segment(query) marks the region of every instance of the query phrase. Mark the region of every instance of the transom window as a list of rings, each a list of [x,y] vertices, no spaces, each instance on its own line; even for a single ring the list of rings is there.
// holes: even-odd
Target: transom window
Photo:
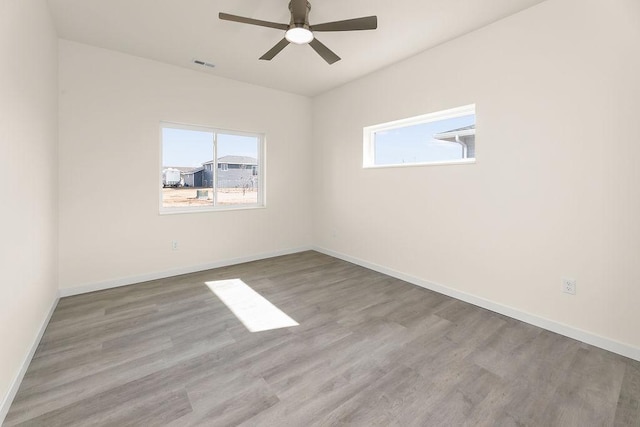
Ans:
[[[264,206],[264,136],[256,133],[228,131],[204,127],[161,123],[161,149],[162,155],[160,193],[160,213],[177,213],[258,207]]]
[[[476,154],[475,129],[476,120],[475,104],[457,108],[367,127],[364,128],[363,158],[363,168],[375,167],[463,163],[474,163]]]

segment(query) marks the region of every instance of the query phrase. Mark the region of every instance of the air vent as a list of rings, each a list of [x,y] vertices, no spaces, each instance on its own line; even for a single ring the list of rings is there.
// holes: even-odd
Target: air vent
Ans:
[[[194,64],[199,65],[205,67],[214,68],[215,66],[214,64],[196,59],[194,59],[193,62]]]

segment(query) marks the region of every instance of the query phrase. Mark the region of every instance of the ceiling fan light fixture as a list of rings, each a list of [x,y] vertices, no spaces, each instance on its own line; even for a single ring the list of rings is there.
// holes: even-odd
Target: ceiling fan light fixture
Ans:
[[[309,0],[289,0],[289,10],[291,18],[288,24],[267,21],[220,12],[219,19],[286,31],[284,37],[258,59],[270,61],[290,44],[302,45],[307,44],[330,65],[340,60],[340,57],[316,38],[313,31],[317,32],[373,30],[377,28],[377,16],[370,16],[322,23],[311,26],[309,22],[309,14],[311,7]]]
[[[292,43],[300,45],[310,43],[314,38],[313,33],[309,29],[302,27],[292,27],[286,31],[285,36],[286,40]]]

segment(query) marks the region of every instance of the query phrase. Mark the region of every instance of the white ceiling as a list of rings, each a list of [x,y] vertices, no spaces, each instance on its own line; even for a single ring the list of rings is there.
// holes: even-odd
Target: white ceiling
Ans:
[[[219,20],[218,13],[222,12],[275,22],[288,23],[290,17],[287,6],[289,0],[48,0],[59,37],[184,67],[195,69],[215,75],[309,96],[318,94],[532,6],[545,0],[311,0],[310,24],[314,24],[371,15],[378,15],[378,30],[317,34],[319,39],[343,59],[330,66],[308,46],[289,45],[271,61],[259,61],[259,57],[283,38],[283,31]],[[215,64],[215,68],[209,69],[192,64],[194,58]]]

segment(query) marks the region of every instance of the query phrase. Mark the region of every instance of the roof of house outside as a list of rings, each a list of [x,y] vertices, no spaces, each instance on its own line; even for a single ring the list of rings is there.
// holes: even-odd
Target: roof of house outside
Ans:
[[[446,140],[458,136],[463,137],[461,136],[475,135],[475,124],[467,126],[435,134],[433,136],[434,139],[442,140]]]
[[[197,167],[195,168],[183,168],[187,170],[182,171],[182,174],[193,174],[204,170],[204,168],[202,167]]]
[[[451,130],[447,131],[442,133],[448,133],[461,131],[475,129],[475,124],[473,124],[468,126],[467,126]]]
[[[251,165],[257,165],[258,163],[256,158],[245,156],[237,156],[229,155],[218,158],[218,163],[236,164]],[[203,163],[203,165],[212,164],[213,160]]]
[[[180,171],[182,173],[186,173],[194,171],[194,170],[199,168],[202,169],[202,167],[195,167],[195,168],[192,166],[188,167],[178,166],[164,166],[163,169],[176,169]]]

